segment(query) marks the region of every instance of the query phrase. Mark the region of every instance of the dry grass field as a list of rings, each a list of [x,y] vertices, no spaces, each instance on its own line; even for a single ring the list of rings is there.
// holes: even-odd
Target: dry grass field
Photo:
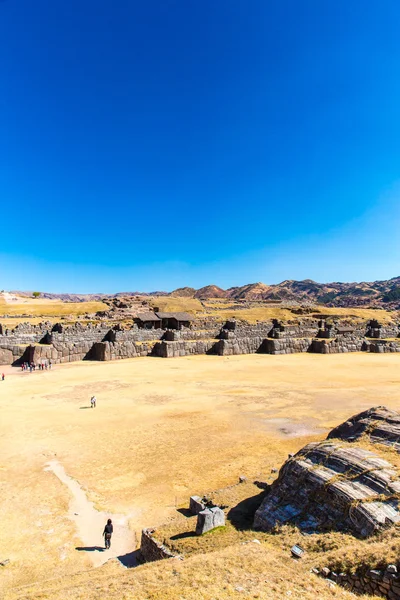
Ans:
[[[141,527],[167,524],[193,493],[200,494],[235,484],[239,475],[264,480],[292,453],[309,441],[323,438],[328,430],[351,415],[379,403],[400,410],[400,356],[372,354],[322,355],[301,354],[288,356],[250,355],[231,357],[196,356],[168,360],[148,358],[102,363],[79,362],[55,367],[52,371],[25,373],[5,367],[6,379],[0,383],[0,511],[3,531],[0,540],[0,560],[10,559],[8,566],[0,568],[0,586],[7,598],[93,598],[97,597],[171,599],[225,599],[236,595],[235,586],[245,587],[247,598],[284,598],[289,590],[292,598],[351,598],[346,591],[329,588],[327,583],[308,573],[312,562],[288,563],[288,548],[265,536],[261,545],[244,544],[232,537],[229,548],[215,546],[213,554],[189,556],[186,560],[141,566],[126,572],[116,559],[93,571],[93,567],[107,560],[96,550],[76,550],[101,546],[101,525],[76,524],[82,516],[71,510],[71,489],[45,466],[55,460],[98,511],[121,516],[121,525],[124,516],[132,534],[132,552]],[[95,410],[88,408],[91,394],[97,395],[98,405]]]
[[[289,309],[279,306],[257,305],[250,308],[239,308],[234,306],[226,309],[222,303],[217,308],[210,304],[207,313],[218,318],[222,321],[234,317],[252,323],[259,321],[268,321],[273,319],[277,319],[285,321],[301,318]],[[358,320],[365,320],[376,319],[384,323],[393,321],[398,317],[397,313],[386,311],[382,309],[342,308],[335,308],[318,306],[314,308],[311,314],[316,316],[323,315],[332,318]]]
[[[44,318],[62,318],[66,316],[70,316],[74,317],[108,309],[107,305],[101,302],[83,302],[79,303],[65,302],[58,300],[37,298],[15,297],[10,295],[0,294],[0,323],[7,325],[14,326],[21,321],[28,321],[34,323],[38,322]],[[3,315],[8,315],[13,318],[7,320],[3,318]],[[31,318],[24,318],[31,315]],[[21,318],[15,318],[16,316]]]

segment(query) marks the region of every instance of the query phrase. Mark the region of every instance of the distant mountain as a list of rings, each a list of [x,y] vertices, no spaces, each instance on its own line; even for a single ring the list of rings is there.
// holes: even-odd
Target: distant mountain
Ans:
[[[219,287],[215,285],[209,285],[199,289],[195,292],[194,297],[198,299],[223,298],[225,298],[227,295],[226,291]]]
[[[180,288],[184,290],[190,290],[190,296],[200,299],[223,298],[246,301],[278,301],[321,304],[334,307],[345,307],[368,306],[400,309],[400,277],[396,277],[389,280],[370,282],[358,282],[344,283],[340,282],[324,283],[319,283],[309,279],[300,281],[286,280],[278,284],[269,285],[259,282],[231,288],[224,290],[214,285],[203,287],[196,291],[191,288]],[[178,296],[180,290],[175,290],[171,295]]]
[[[388,280],[369,282],[345,282],[319,283],[309,279],[300,281],[286,280],[278,284],[269,285],[259,282],[231,288],[225,290],[215,285],[209,285],[196,290],[191,287],[185,287],[179,288],[170,293],[159,291],[149,293],[135,292],[121,292],[114,294],[65,294],[41,293],[42,298],[57,298],[64,301],[77,302],[92,300],[103,300],[109,298],[115,298],[139,296],[165,296],[193,298],[204,300],[215,298],[222,298],[246,301],[276,301],[319,304],[335,307],[354,307],[361,306],[382,307],[400,310],[400,276]],[[33,296],[31,291],[26,292],[15,291],[10,293],[22,296]]]
[[[169,294],[170,296],[175,297],[184,297],[193,298],[196,292],[197,291],[193,288],[189,287],[183,287],[175,290]]]

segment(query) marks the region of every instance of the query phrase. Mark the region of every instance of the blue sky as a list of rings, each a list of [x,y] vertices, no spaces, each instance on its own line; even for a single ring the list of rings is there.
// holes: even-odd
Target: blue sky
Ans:
[[[97,292],[169,290],[182,285],[197,287],[211,283],[226,287],[257,281],[273,283],[286,279],[311,278],[320,281],[349,281],[383,279],[400,275],[400,35],[400,4],[396,1],[322,0],[171,0],[167,2],[137,2],[133,0],[0,0],[0,287],[6,289],[39,289],[43,291]]]

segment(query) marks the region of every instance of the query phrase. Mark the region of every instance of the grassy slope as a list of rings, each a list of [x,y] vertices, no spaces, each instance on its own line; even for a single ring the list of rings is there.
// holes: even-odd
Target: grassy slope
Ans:
[[[296,561],[290,558],[290,554],[287,549],[273,551],[268,544],[251,543],[233,546],[214,553],[193,556],[182,561],[175,559],[150,563],[128,571],[122,571],[115,561],[97,570],[80,574],[67,579],[53,580],[38,586],[28,586],[5,596],[5,600],[90,600],[100,598],[129,600],[223,600],[234,597],[272,599],[288,598],[306,600],[351,599],[354,595],[310,573],[310,564],[306,561]],[[372,597],[364,595],[365,600]]]

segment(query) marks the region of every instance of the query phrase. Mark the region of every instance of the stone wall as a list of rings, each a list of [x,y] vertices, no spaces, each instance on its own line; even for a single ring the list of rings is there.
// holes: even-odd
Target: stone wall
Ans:
[[[254,337],[242,337],[231,339],[220,339],[215,345],[215,353],[221,356],[237,355],[244,354],[250,354],[258,352],[265,339],[264,337],[256,336]]]
[[[396,565],[389,565],[385,570],[375,569],[371,569],[353,573],[337,573],[326,567],[320,570],[312,569],[315,574],[325,577],[357,594],[367,594],[375,596],[379,596],[393,600],[400,600],[400,579]]]
[[[364,349],[363,347],[365,342],[363,338],[352,336],[347,337],[341,336],[329,341],[324,339],[313,340],[310,348],[310,352],[315,353],[327,354],[336,353],[358,352]]]
[[[375,353],[385,353],[400,352],[400,342],[392,341],[381,340],[376,342],[365,342],[365,349],[370,352]]]
[[[236,327],[232,330],[228,328],[222,328],[220,332],[228,331],[233,334],[237,338],[258,337],[267,338],[273,329],[273,323],[268,321],[266,322],[259,322],[252,325],[244,323],[236,322]]]
[[[289,354],[309,351],[312,344],[312,338],[287,338],[285,339],[265,339],[260,347],[259,352],[274,355]]]
[[[189,341],[198,340],[213,339],[219,337],[220,333],[220,328],[215,329],[193,330],[190,329],[174,330],[163,330],[163,340],[168,341],[173,341],[184,340]]]
[[[154,534],[156,529],[143,529],[141,539],[140,552],[145,562],[149,562],[176,557],[165,545],[155,539]]]
[[[165,333],[165,330],[161,329],[142,329],[135,326],[131,329],[118,331],[111,329],[107,335],[105,340],[97,340],[99,341],[122,342],[138,342],[153,341],[161,339]]]
[[[164,358],[170,358],[190,355],[201,354],[215,353],[214,348],[218,343],[214,340],[199,340],[197,341],[162,341],[155,344],[153,352],[153,355]]]
[[[104,361],[142,357],[152,355],[156,341],[150,342],[134,342],[130,341],[114,342],[105,341],[107,342],[98,342],[93,345],[90,358],[91,360]]]
[[[14,362],[14,357],[11,349],[0,348],[0,365],[7,365],[12,364],[13,360]]]

